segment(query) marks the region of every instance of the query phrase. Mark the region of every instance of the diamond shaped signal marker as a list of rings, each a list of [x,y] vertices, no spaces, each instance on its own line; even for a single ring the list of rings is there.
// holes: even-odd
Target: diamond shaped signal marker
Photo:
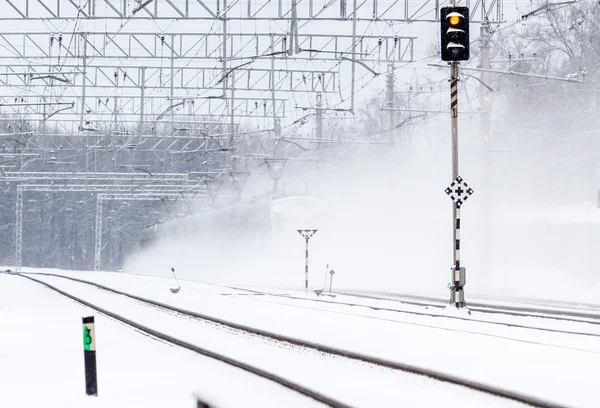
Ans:
[[[451,198],[458,208],[474,193],[474,190],[468,186],[468,185],[459,175],[445,191]]]

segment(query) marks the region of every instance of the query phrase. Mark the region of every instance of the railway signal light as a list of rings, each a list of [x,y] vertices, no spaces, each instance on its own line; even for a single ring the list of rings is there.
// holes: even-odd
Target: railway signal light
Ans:
[[[443,7],[440,9],[441,37],[441,59],[444,61],[455,61],[468,60],[470,56],[469,43],[469,11],[468,7]]]

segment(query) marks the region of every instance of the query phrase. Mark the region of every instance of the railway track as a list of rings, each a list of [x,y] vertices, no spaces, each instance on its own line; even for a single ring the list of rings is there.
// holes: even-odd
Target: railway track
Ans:
[[[499,305],[491,303],[486,303],[479,301],[468,301],[467,307],[472,311],[476,311],[481,313],[500,314],[498,313],[517,316],[526,316],[548,318],[556,320],[582,322],[600,325],[600,311],[596,311],[589,309],[585,310],[561,309],[551,304],[535,306]],[[403,303],[421,306],[437,306],[444,307],[449,303],[446,300],[434,297],[402,294],[387,292],[379,292],[367,293],[355,291],[343,291],[338,293],[352,296],[382,300],[399,301]]]
[[[206,349],[158,331],[119,314],[96,305],[40,279],[36,279],[31,275],[49,276],[91,286],[113,294],[125,297],[155,308],[183,315],[189,318],[217,324],[230,329],[262,337],[269,340],[293,345],[318,352],[329,356],[338,357],[402,372],[428,377],[438,381],[464,387],[480,392],[535,407],[546,408],[559,408],[564,406],[551,401],[459,377],[442,372],[374,357],[354,352],[294,338],[262,330],[217,318],[200,313],[183,309],[150,299],[145,298],[108,287],[97,283],[71,277],[54,274],[21,273],[16,275],[36,282],[73,300],[133,327],[143,332],[160,339],[237,367],[275,382],[314,400],[332,407],[350,407],[348,405],[281,376],[215,352]]]
[[[379,306],[355,302],[305,297],[251,289],[230,285],[215,284],[207,282],[198,282],[207,285],[224,287],[238,291],[243,291],[255,295],[267,295],[280,298],[298,300],[330,305],[341,305],[378,311],[398,313],[480,323],[493,324],[503,326],[555,333],[593,337],[600,337],[600,333],[594,333],[583,331],[560,329],[508,322],[482,319],[471,316],[467,317],[445,314],[434,312]],[[449,304],[437,298],[423,296],[407,295],[406,299],[402,299],[373,294],[338,291],[333,294],[383,301],[390,301],[414,306],[444,308]],[[586,318],[582,315],[579,319],[559,316],[556,311],[546,315],[538,314],[517,313],[498,308],[494,310],[487,310],[483,307],[472,308],[470,301],[468,306],[471,311],[476,311],[483,314],[504,315],[522,317],[535,317],[560,321],[600,325],[600,318]],[[185,289],[202,290],[184,286]]]

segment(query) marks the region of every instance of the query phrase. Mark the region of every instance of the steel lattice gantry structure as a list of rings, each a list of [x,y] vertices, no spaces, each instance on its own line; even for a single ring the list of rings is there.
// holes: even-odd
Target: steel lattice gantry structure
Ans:
[[[322,5],[310,0],[255,0],[237,1],[217,0],[0,0],[7,3],[0,18],[7,21],[0,37],[0,83],[5,85],[5,92],[0,92],[0,105],[16,116],[39,121],[42,128],[50,121],[66,132],[73,132],[73,127],[64,123],[77,124],[80,131],[103,128],[131,130],[136,122],[140,135],[146,122],[163,122],[166,137],[173,133],[177,114],[188,117],[224,116],[229,118],[229,133],[234,131],[234,117],[272,118],[274,130],[278,125],[278,119],[286,116],[285,98],[277,98],[279,92],[339,92],[341,100],[347,99],[340,88],[340,68],[343,62],[352,66],[350,112],[354,110],[355,70],[358,64],[386,61],[413,61],[414,37],[399,35],[388,27],[389,23],[438,21],[440,0],[423,0],[419,3],[397,0],[385,4],[377,0],[332,0]],[[471,22],[497,22],[502,20],[503,0],[466,1],[471,8]],[[297,63],[302,61],[330,62],[321,68]],[[380,28],[362,31],[361,21]],[[185,101],[197,101],[188,105],[188,112],[181,112]],[[268,22],[274,22],[282,32],[274,32]],[[321,21],[331,22],[323,33]],[[34,23],[44,21],[44,29]],[[249,100],[246,91],[255,93]],[[31,28],[21,32],[17,27]]]
[[[184,20],[211,20],[225,17],[232,20],[289,20],[294,14],[299,22],[310,21],[352,20],[352,6],[348,0],[330,0],[323,5],[314,1],[250,0],[229,3],[225,0],[168,0],[164,1],[152,0],[29,0],[1,0],[8,4],[3,9],[3,19],[65,19],[70,18],[130,20],[134,19],[147,20],[179,19]],[[361,20],[381,20],[410,22],[423,21],[438,21],[441,2],[437,0],[424,0],[420,2],[399,1],[385,2],[378,0],[361,1],[357,18]],[[503,14],[503,1],[495,0],[488,2],[468,0],[463,4],[471,9],[471,22],[489,21],[494,22],[501,21]]]
[[[152,177],[146,174],[139,175],[126,173],[97,173],[93,179],[88,173],[16,173],[1,173],[0,180],[8,182],[34,182],[45,181],[53,184],[17,184],[15,240],[16,269],[20,271],[22,264],[23,209],[23,194],[28,191],[43,192],[87,192],[96,193],[97,204],[96,211],[95,246],[95,268],[99,268],[102,243],[102,201],[109,199],[129,199],[133,196],[140,200],[166,199],[170,200],[186,198],[194,200],[208,201],[208,195],[206,185],[198,180],[188,180],[187,175],[175,174],[166,174],[159,177]]]
[[[183,193],[179,192],[157,192],[153,191],[149,192],[133,193],[119,192],[116,189],[116,192],[106,193],[98,193],[96,197],[95,233],[94,250],[94,270],[97,271],[101,270],[101,264],[103,244],[103,202],[111,200],[122,202],[127,201],[152,201],[161,200],[159,201],[171,200],[176,201],[182,198]],[[207,194],[194,194],[189,201],[206,203]]]
[[[0,33],[0,46],[10,52],[0,56],[0,83],[7,89],[0,93],[0,101],[10,112],[26,115],[36,121],[60,123],[66,118],[79,125],[74,128],[61,126],[67,132],[104,123],[114,129],[124,121],[137,121],[141,130],[145,122],[180,121],[182,116],[199,119],[203,116],[286,117],[285,98],[278,97],[278,93],[339,92],[339,62],[349,58],[364,63],[386,60],[410,61],[413,57],[414,37],[361,35],[353,48],[353,35],[298,34],[298,51],[292,63],[286,54],[288,34],[267,33],[238,33],[227,35],[213,32],[201,33],[118,32],[41,33],[33,32]],[[329,62],[328,69],[294,68],[295,62],[316,60]],[[182,112],[182,104],[186,101],[188,110]],[[216,60],[221,60],[221,67],[213,65]],[[54,90],[52,95],[45,95],[48,89]],[[121,66],[116,61],[126,62]],[[265,95],[258,98],[257,92]]]

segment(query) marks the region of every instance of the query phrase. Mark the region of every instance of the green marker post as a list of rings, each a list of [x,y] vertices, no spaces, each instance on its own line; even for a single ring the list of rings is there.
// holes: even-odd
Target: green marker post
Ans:
[[[94,316],[82,318],[83,326],[84,361],[85,367],[86,395],[97,396],[97,381],[96,358],[96,348],[95,331]]]

